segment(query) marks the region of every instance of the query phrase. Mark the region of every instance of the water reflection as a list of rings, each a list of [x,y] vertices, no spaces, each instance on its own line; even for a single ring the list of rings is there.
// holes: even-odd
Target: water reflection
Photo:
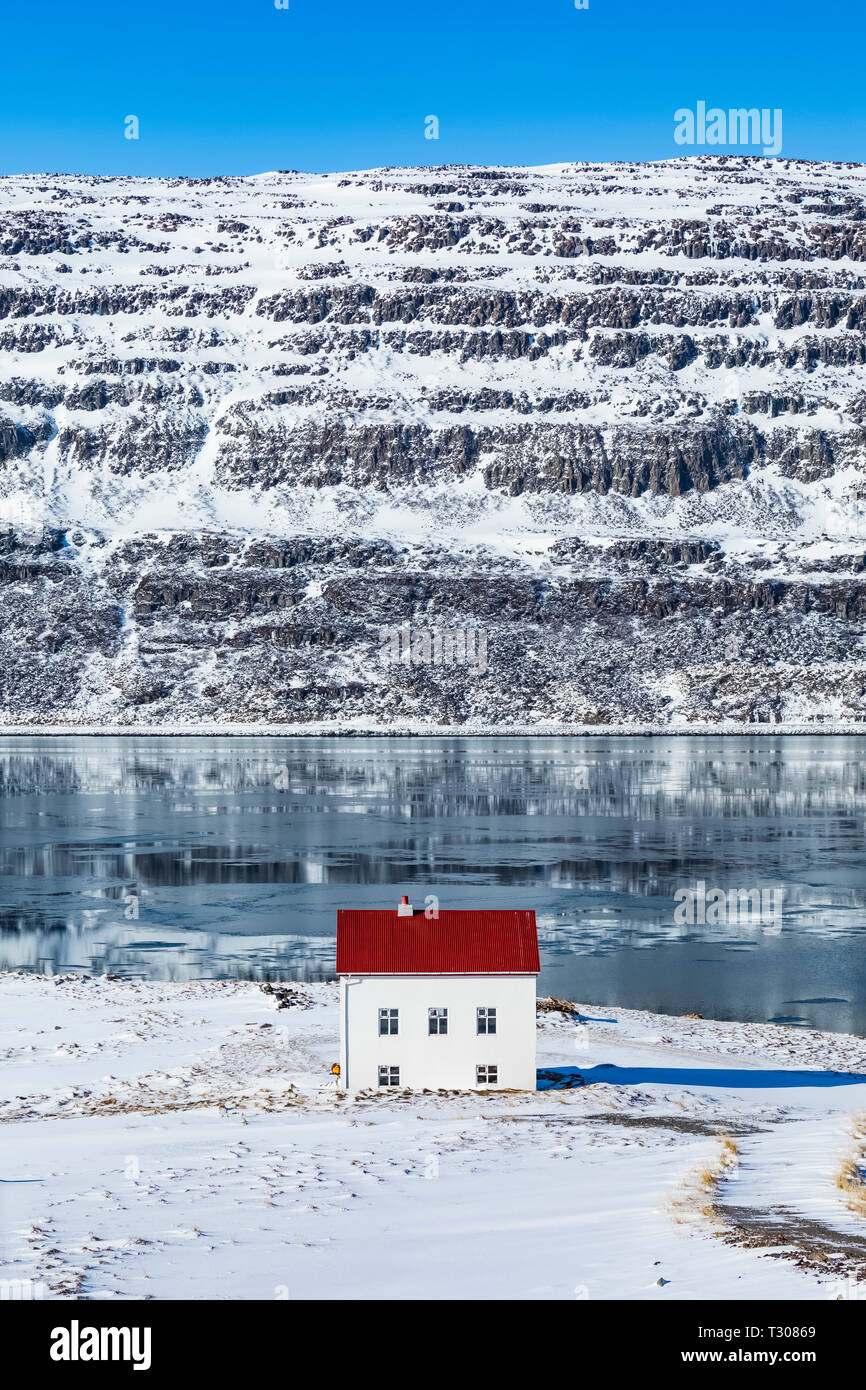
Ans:
[[[760,737],[728,739],[396,740],[0,739],[0,967],[100,971],[179,978],[201,976],[324,978],[332,974],[334,913],[340,904],[382,905],[407,890],[419,901],[431,891],[447,904],[534,907],[538,913],[544,961],[543,988],[583,999],[739,1018],[774,1018],[866,1032],[866,875],[863,868],[866,739]],[[674,893],[701,881],[723,890],[764,887],[784,890],[781,935],[730,923],[691,927],[674,921]]]

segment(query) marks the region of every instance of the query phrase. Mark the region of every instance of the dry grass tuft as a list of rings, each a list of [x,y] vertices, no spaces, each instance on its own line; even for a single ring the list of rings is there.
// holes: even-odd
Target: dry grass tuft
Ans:
[[[852,1117],[852,1132],[855,1138],[861,1145],[866,1146],[866,1112],[862,1112]]]
[[[720,1154],[720,1165],[724,1169],[738,1166],[740,1155],[739,1147],[731,1134],[725,1133],[720,1136],[721,1145]]]
[[[855,1157],[850,1157],[844,1160],[835,1179],[835,1186],[845,1194],[846,1204],[855,1214],[866,1217],[866,1112],[853,1116],[851,1129],[859,1151]]]
[[[717,1225],[722,1225],[716,1206],[720,1185],[739,1165],[740,1155],[737,1143],[730,1134],[721,1134],[719,1138],[719,1147],[714,1163],[701,1170],[695,1170],[686,1176],[680,1190],[670,1199],[669,1206],[676,1222],[687,1222],[701,1216]]]

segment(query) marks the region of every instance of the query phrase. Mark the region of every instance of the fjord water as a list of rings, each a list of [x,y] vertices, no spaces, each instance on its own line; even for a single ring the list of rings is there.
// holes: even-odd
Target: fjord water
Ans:
[[[340,739],[0,737],[0,968],[166,978],[332,978],[335,914],[340,905],[391,906],[406,892],[418,908],[433,894],[442,906],[535,908],[543,953],[540,991],[592,1003],[866,1032],[866,738],[761,735],[736,737]],[[675,893],[710,888],[782,891],[781,922],[677,923]]]

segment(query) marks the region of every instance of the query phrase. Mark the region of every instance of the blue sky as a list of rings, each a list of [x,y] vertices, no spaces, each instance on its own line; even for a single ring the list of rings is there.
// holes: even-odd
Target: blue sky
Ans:
[[[584,11],[568,0],[288,0],[289,9],[277,9],[273,0],[139,0],[132,2],[41,0],[3,15],[3,77],[0,86],[0,172],[51,171],[169,175],[244,174],[279,168],[322,171],[394,164],[506,163],[665,158],[689,152],[673,144],[673,112],[703,99],[709,106],[782,108],[784,123],[783,156],[866,160],[866,16],[859,0],[776,0],[762,4],[728,0],[712,5],[592,0]],[[139,140],[124,139],[124,118],[138,116]],[[428,114],[439,119],[439,140],[423,138]]]

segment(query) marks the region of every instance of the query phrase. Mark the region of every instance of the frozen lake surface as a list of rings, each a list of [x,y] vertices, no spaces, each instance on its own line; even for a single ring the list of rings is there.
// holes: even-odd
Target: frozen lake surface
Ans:
[[[336,908],[392,905],[405,891],[417,907],[434,894],[443,907],[512,906],[537,910],[542,948],[542,993],[662,1012],[794,1024],[866,1034],[866,737],[760,737],[343,739],[0,737],[0,967],[168,978],[331,978]],[[715,920],[678,921],[675,912],[686,893],[700,904],[701,886],[727,894]],[[731,891],[774,893],[781,912],[765,919],[731,910]]]

